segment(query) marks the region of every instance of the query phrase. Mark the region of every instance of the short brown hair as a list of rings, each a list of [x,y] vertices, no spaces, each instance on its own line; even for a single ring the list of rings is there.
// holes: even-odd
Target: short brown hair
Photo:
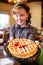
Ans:
[[[23,3],[20,2],[16,4],[15,4],[12,10],[13,15],[17,10],[18,9],[22,8],[28,13],[30,9],[30,8],[26,3],[22,2]]]

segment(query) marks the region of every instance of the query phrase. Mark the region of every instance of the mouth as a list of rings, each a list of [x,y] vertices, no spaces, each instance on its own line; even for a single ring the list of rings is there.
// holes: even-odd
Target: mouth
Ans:
[[[16,22],[21,23],[24,21],[19,20]]]

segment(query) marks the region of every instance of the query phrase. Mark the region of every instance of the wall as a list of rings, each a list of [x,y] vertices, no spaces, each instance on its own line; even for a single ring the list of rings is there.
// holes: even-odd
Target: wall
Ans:
[[[39,28],[41,27],[41,2],[33,2],[29,4],[31,12],[31,17],[32,15],[31,21],[33,26]]]
[[[41,27],[41,2],[32,2],[27,4],[30,6],[31,16],[32,16],[31,21],[33,26],[39,28]],[[6,11],[10,16],[10,25],[12,26],[14,23],[15,22],[13,18],[11,13],[13,5],[10,4],[0,3],[0,11],[4,11],[5,12]]]

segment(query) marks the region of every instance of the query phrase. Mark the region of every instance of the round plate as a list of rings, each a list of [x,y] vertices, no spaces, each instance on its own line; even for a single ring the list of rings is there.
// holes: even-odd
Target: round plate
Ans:
[[[31,63],[29,62],[34,62],[39,56],[41,52],[41,49],[39,47],[37,52],[34,56],[27,58],[22,59],[24,58],[18,58],[11,55],[7,47],[7,45],[10,43],[8,43],[4,45],[4,50],[3,51],[5,56],[11,60],[13,60],[15,62],[27,63],[27,62]]]

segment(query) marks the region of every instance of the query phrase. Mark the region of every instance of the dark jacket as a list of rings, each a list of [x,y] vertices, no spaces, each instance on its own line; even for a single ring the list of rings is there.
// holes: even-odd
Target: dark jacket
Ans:
[[[33,26],[29,25],[25,25],[27,26],[21,28],[20,26],[16,24],[17,25],[12,26],[10,32],[10,37],[19,38],[25,38],[29,39],[34,40],[36,35],[36,30]]]

